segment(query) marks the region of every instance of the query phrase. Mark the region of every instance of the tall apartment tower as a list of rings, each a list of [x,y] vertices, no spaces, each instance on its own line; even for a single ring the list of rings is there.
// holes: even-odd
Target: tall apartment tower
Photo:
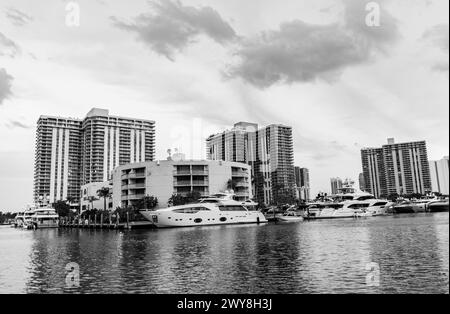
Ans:
[[[332,178],[330,179],[331,187],[331,194],[334,195],[338,194],[342,188],[343,187],[343,183],[342,179],[338,178]]]
[[[280,125],[272,125],[259,129],[257,124],[244,122],[236,123],[232,130],[210,136],[207,140],[207,158],[211,160],[218,160],[239,162],[246,163],[252,166],[252,173],[253,193],[260,204],[270,204],[288,198],[295,199],[295,182],[293,148],[292,129],[291,127]]]
[[[388,195],[396,193],[400,195],[417,193],[426,194],[432,191],[429,165],[428,160],[426,142],[422,141],[396,144],[392,142],[383,146],[383,153],[385,166],[387,189]]]
[[[112,171],[117,167],[124,164],[138,162],[153,161],[155,156],[155,132],[154,128],[155,122],[147,120],[110,116],[108,110],[93,108],[87,115],[82,124],[82,183],[86,184],[94,182],[103,182],[111,179]]]
[[[111,179],[111,173],[115,167],[128,163],[150,161],[154,161],[155,147],[154,143],[155,131],[155,122],[147,120],[110,116],[108,110],[93,108],[83,120],[78,119],[44,116],[40,117],[37,124],[34,187],[34,200],[36,204],[50,204],[60,200],[66,200],[71,198],[80,199],[80,186],[89,183],[106,181]]]
[[[367,191],[373,194],[377,197],[386,197],[393,194],[403,195],[417,193],[422,194],[426,194],[432,191],[429,163],[428,162],[426,142],[423,141],[395,144],[394,139],[389,139],[388,144],[380,148],[369,148],[361,150],[362,165],[366,187]]]
[[[81,183],[81,130],[82,120],[48,116],[41,116],[37,123],[34,176],[34,200],[36,204],[47,205],[60,200],[64,200],[72,198],[78,199]]]
[[[444,195],[449,195],[449,186],[450,182],[449,171],[449,157],[447,156],[442,159],[435,161],[429,161],[431,179],[432,183],[432,191],[435,192],[440,193]]]
[[[364,187],[365,191],[372,194],[377,198],[384,197],[388,197],[386,178],[383,150],[382,148],[365,148],[361,150],[361,155],[363,171]]]
[[[299,199],[304,200],[309,200],[310,198],[310,184],[309,173],[309,169],[305,168],[295,167],[295,180],[296,186],[298,191]]]

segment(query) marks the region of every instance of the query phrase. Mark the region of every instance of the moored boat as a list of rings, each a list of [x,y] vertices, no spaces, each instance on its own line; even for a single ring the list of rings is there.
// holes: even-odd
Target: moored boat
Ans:
[[[240,224],[252,224],[265,223],[268,221],[261,212],[253,209],[249,211],[242,202],[234,201],[231,196],[222,194],[213,196],[208,198],[202,199],[199,203],[172,207],[151,211],[141,210],[142,215],[159,228],[188,227],[221,225]]]
[[[427,204],[427,211],[432,213],[437,212],[448,212],[449,210],[449,199],[445,199],[443,200],[439,200],[433,201]]]

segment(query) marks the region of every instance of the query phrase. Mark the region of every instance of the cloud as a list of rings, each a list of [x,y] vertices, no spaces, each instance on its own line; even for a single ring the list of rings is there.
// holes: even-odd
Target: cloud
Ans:
[[[238,61],[230,66],[226,72],[227,76],[232,78],[239,77],[245,81],[259,88],[267,88],[278,83],[311,82],[320,79],[328,81],[335,80],[345,68],[373,60],[377,54],[386,52],[388,45],[394,42],[399,36],[396,20],[387,12],[382,9],[381,14],[382,18],[380,27],[370,27],[366,25],[365,18],[368,13],[365,9],[365,3],[358,0],[346,0],[344,7],[344,22],[324,25],[309,24],[299,20],[282,23],[278,30],[266,31],[254,37],[243,39],[241,45],[235,53]]]
[[[1,68],[0,69],[0,105],[2,104],[4,100],[11,96],[11,82],[12,84],[13,77],[7,73],[5,69]]]
[[[30,129],[31,127],[32,126],[23,123],[19,121],[12,120],[11,119],[7,125],[8,128],[15,128]]]
[[[440,24],[431,28],[424,32],[422,39],[429,43],[440,50],[442,52],[442,56],[438,56],[443,60],[436,61],[432,67],[433,71],[444,72],[449,72],[449,64],[448,60],[449,54],[449,24]]]
[[[33,21],[33,18],[25,13],[22,12],[14,8],[9,8],[5,10],[5,14],[7,18],[11,21],[13,25],[18,26],[23,26],[28,24]]]
[[[440,49],[445,53],[448,54],[449,52],[449,25],[447,24],[439,24],[427,30],[423,35],[423,39],[431,43]]]
[[[21,50],[19,46],[12,40],[7,37],[2,33],[0,31],[0,56],[3,56],[14,57],[20,54]]]
[[[111,17],[114,25],[124,30],[132,32],[137,34],[137,38],[148,46],[157,53],[164,56],[173,61],[176,53],[181,52],[190,44],[194,42],[200,35],[205,35],[210,38],[219,43],[224,44],[236,38],[236,34],[232,27],[223,19],[217,11],[210,7],[200,7],[184,6],[180,1],[163,0],[165,1],[153,1],[149,2],[152,7],[154,12],[141,14],[133,19],[133,21],[129,23],[121,21],[116,17]]]

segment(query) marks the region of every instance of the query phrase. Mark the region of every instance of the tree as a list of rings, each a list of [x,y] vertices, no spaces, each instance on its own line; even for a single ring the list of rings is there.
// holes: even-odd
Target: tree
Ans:
[[[178,206],[195,203],[198,202],[201,197],[201,193],[196,191],[191,191],[193,192],[190,192],[184,196],[180,194],[176,194],[172,195],[170,199],[168,201],[169,206]]]
[[[58,215],[61,217],[68,217],[70,214],[71,213],[70,206],[67,202],[63,201],[58,201],[53,204],[53,207]]]
[[[138,201],[136,205],[136,208],[139,209],[149,209],[151,210],[155,208],[158,204],[158,200],[156,197],[152,196],[145,196],[145,197]]]
[[[103,187],[97,191],[97,195],[101,198],[103,198],[104,202],[104,208],[105,212],[107,208],[106,202],[107,204],[107,198],[110,198],[111,196],[110,188],[108,187]]]

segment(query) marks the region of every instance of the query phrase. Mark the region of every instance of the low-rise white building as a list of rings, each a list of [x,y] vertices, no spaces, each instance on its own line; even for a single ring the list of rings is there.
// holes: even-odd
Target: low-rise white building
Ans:
[[[104,199],[98,196],[98,191],[106,186],[110,189],[110,193],[112,193],[113,187],[113,181],[107,181],[105,182],[97,182],[86,184],[81,187],[81,200],[80,198],[81,210],[84,211],[90,209],[94,209],[103,210],[105,205],[104,203]],[[116,209],[113,207],[112,194],[111,197],[107,198],[106,203],[106,209],[109,210]]]
[[[206,196],[224,191],[232,187],[234,190],[237,200],[248,200],[252,198],[251,179],[251,167],[246,164],[233,162],[215,161],[208,161],[166,160],[164,161],[135,163],[117,167],[113,173],[113,208],[132,206],[141,199],[147,196],[155,196],[158,200],[158,207],[166,207],[171,196],[175,194],[185,195],[191,192],[199,192],[202,196]]]

